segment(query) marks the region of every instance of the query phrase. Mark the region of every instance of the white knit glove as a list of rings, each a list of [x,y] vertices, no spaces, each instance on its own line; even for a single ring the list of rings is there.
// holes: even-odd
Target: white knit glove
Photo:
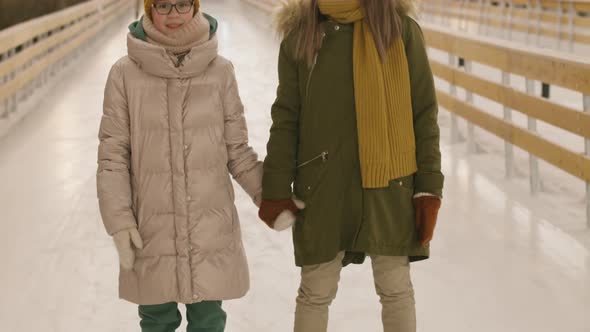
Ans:
[[[289,210],[285,210],[279,214],[276,219],[273,229],[280,232],[289,228],[294,224],[296,220],[296,216]],[[305,203],[297,198],[293,198],[294,204],[302,211],[305,207]]]
[[[118,254],[120,262],[121,267],[125,270],[132,270],[134,265],[135,259],[135,250],[133,246],[138,249],[143,249],[143,242],[139,233],[136,228],[130,228],[118,232],[113,235],[113,237]]]

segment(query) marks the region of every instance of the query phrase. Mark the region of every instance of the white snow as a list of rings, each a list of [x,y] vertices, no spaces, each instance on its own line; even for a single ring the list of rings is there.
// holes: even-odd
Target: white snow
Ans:
[[[480,153],[467,155],[465,143],[450,145],[449,140],[450,117],[441,109],[443,168],[446,177],[445,194],[431,260],[412,265],[417,304],[419,331],[480,332],[586,332],[590,330],[590,232],[584,225],[583,182],[542,164],[544,191],[536,197],[529,195],[526,154],[517,154],[519,176],[511,181],[504,178],[503,142],[480,130],[475,130]],[[67,71],[29,115],[0,142],[0,250],[3,262],[0,271],[0,331],[96,332],[139,331],[137,307],[117,298],[117,256],[111,239],[106,235],[99,216],[95,190],[97,134],[102,108],[102,94],[109,68],[125,51],[126,24],[106,33],[105,39],[78,62],[78,67]],[[251,291],[245,298],[224,303],[228,314],[227,332],[274,332],[291,330],[300,270],[294,266],[290,232],[275,233],[256,218],[257,211],[241,189],[236,189],[244,240],[250,264],[252,283]],[[277,84],[276,63],[278,42],[265,15],[239,0],[203,0],[203,8],[219,19],[221,53],[233,61],[246,107],[251,143],[263,159],[270,123],[270,106],[274,99]],[[380,331],[380,308],[371,277],[370,264],[344,268],[338,296],[331,309],[330,332]]]

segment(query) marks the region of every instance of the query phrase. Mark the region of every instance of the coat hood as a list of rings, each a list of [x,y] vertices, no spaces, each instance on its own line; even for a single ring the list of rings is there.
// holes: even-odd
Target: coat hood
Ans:
[[[203,14],[209,22],[210,28],[210,39],[206,42],[196,47],[192,48],[184,58],[181,64],[177,66],[172,60],[164,48],[147,42],[147,38],[142,23],[143,17],[139,20],[130,24],[127,39],[128,56],[132,60],[144,71],[157,77],[170,78],[189,78],[194,77],[202,73],[218,55],[218,44],[216,33],[218,25],[216,19],[206,14]]]

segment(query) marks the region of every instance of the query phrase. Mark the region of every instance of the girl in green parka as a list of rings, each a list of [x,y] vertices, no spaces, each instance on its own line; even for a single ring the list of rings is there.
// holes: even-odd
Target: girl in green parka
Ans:
[[[283,38],[279,56],[279,83],[276,100],[272,108],[272,124],[264,166],[262,203],[258,215],[273,229],[285,229],[292,220],[296,265],[301,267],[301,280],[295,316],[295,332],[327,331],[329,305],[335,297],[341,269],[349,263],[362,263],[367,255],[371,257],[376,289],[382,304],[382,319],[385,332],[407,332],[416,330],[415,305],[409,263],[429,258],[429,247],[441,202],[443,185],[435,88],[420,27],[410,16],[413,7],[409,0],[290,0],[278,13],[278,27]]]

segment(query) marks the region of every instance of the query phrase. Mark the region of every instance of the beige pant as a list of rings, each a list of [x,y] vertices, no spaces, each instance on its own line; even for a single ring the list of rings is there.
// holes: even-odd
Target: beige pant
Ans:
[[[382,306],[382,320],[385,332],[416,332],[416,320],[414,294],[413,288],[410,278],[410,268],[408,258],[404,256],[371,256],[376,291],[380,298]],[[327,332],[329,306],[336,296],[344,252],[340,252],[332,262],[302,267],[301,278],[301,283],[298,293],[295,317],[295,332]]]

